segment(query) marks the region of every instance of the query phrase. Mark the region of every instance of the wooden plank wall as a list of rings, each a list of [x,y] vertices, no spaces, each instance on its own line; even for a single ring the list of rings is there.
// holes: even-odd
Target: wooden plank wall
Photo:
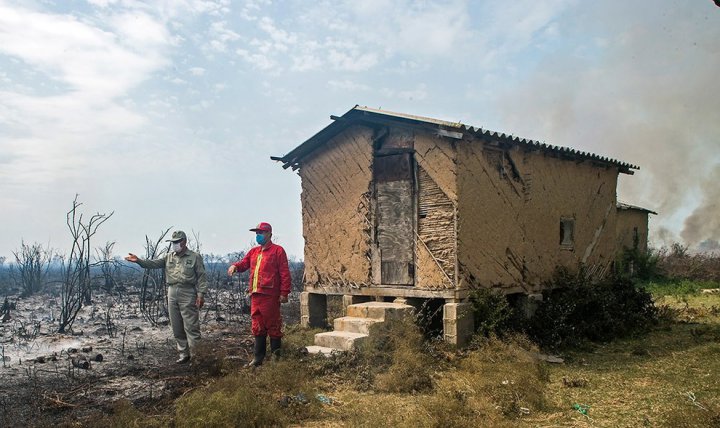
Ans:
[[[457,203],[456,166],[456,149],[449,140],[435,136],[421,133],[416,135],[414,144],[417,169],[419,213],[416,250],[417,254],[417,266],[416,287],[424,289],[450,289],[456,287],[456,252],[455,207]]]
[[[417,287],[422,288],[453,288],[455,284],[455,255],[454,206],[450,200],[437,184],[422,167],[418,167],[419,211],[417,246],[419,271],[417,277]]]

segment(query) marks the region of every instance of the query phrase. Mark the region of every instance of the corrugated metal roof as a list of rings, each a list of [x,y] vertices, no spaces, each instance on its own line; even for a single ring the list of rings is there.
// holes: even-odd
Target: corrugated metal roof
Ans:
[[[619,202],[618,200],[617,205],[617,209],[620,210],[636,210],[646,212],[652,214],[657,215],[657,212],[655,212],[646,208],[641,207],[625,203]]]
[[[536,150],[540,150],[574,159],[590,160],[602,164],[616,166],[622,173],[633,174],[633,169],[638,170],[637,166],[610,158],[566,147],[550,145],[533,140],[471,126],[456,122],[452,122],[419,116],[393,112],[356,105],[341,117],[330,116],[335,121],[326,127],[284,156],[280,157],[271,157],[271,159],[282,162],[284,168],[292,167],[294,169],[298,168],[303,158],[352,124],[361,123],[369,124],[402,125],[419,126],[435,132],[439,135],[447,137],[461,139],[467,133],[484,140],[493,140],[512,145],[517,145]]]

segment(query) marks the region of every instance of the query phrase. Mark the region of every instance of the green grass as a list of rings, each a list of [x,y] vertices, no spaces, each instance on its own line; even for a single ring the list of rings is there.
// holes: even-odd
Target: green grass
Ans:
[[[653,281],[643,284],[647,290],[656,297],[671,296],[685,296],[699,294],[704,289],[715,289],[720,288],[720,283],[712,281],[700,281],[679,280],[675,281]]]

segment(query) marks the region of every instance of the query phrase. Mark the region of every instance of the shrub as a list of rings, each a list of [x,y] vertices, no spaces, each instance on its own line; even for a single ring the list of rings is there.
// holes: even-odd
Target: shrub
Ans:
[[[720,254],[714,253],[690,253],[687,248],[678,244],[673,244],[670,248],[664,247],[654,252],[657,256],[657,272],[661,277],[671,281],[685,280],[696,281],[702,281],[720,283]]]
[[[574,275],[565,269],[559,269],[544,294],[544,301],[528,324],[528,331],[531,337],[544,347],[556,348],[579,344],[586,339],[593,341],[606,341],[646,330],[657,322],[657,312],[650,294],[626,277],[612,277],[595,284],[585,275],[583,270]]]
[[[660,254],[656,251],[651,249],[646,252],[642,252],[637,249],[625,249],[616,261],[615,268],[615,272],[616,276],[634,278],[645,281],[656,279],[660,277],[658,270],[658,264],[660,260]]]
[[[487,288],[480,288],[470,292],[470,302],[472,306],[476,332],[486,337],[493,335],[501,335],[510,327],[513,316],[513,311],[505,295]]]

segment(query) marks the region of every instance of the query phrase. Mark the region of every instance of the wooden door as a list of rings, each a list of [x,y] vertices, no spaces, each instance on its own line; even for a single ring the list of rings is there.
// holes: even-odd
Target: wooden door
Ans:
[[[413,285],[415,273],[415,252],[414,243],[416,216],[414,168],[412,153],[401,153],[397,154],[376,156],[374,162],[374,170],[376,202],[376,228],[377,246],[380,258],[380,280],[382,285]]]

